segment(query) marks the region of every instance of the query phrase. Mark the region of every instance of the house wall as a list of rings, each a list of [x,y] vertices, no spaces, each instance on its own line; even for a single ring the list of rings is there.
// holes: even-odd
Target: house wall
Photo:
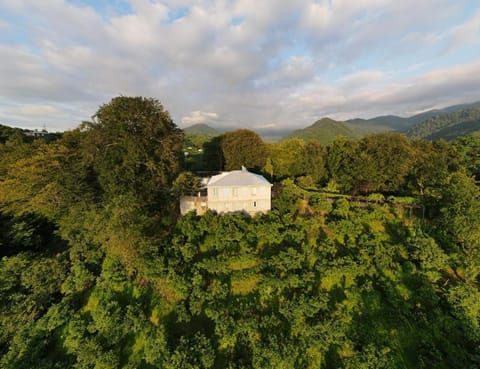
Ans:
[[[208,204],[208,208],[216,211],[219,213],[225,212],[244,211],[253,214],[259,212],[265,212],[271,209],[271,185],[258,185],[256,186],[211,186],[207,188]]]

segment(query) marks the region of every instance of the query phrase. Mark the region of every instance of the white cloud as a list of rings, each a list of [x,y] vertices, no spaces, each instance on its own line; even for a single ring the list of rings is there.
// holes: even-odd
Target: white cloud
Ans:
[[[419,111],[422,106],[435,107],[464,102],[476,101],[480,95],[480,59],[478,62],[470,64],[435,70],[417,77],[400,82],[390,81],[379,86],[368,87],[362,90],[353,90],[347,91],[335,86],[319,86],[311,85],[300,94],[293,96],[290,100],[288,110],[301,114],[302,111],[310,113],[311,121],[327,115],[337,119],[348,119],[356,117],[362,117],[366,118],[387,113],[403,115],[407,112]],[[315,105],[315,109],[310,108]]]
[[[24,105],[15,109],[15,113],[30,116],[46,115],[48,116],[50,115],[59,113],[58,109],[50,105]]]
[[[385,76],[385,72],[378,70],[365,70],[358,72],[342,77],[338,79],[339,84],[339,88],[348,90],[359,89],[367,87],[377,83],[383,80]]]
[[[480,11],[477,12],[466,22],[457,26],[446,32],[446,37],[447,41],[446,50],[451,51],[471,42],[474,42],[478,47],[479,40],[478,36],[480,33]]]
[[[202,123],[211,123],[216,120],[218,119],[218,114],[213,112],[206,112],[200,111],[196,110],[198,111],[192,111],[188,116],[184,116],[181,120],[182,124],[186,126]]]
[[[412,111],[421,106],[475,98],[480,82],[474,74],[478,64],[460,58],[442,61],[435,59],[438,45],[476,45],[480,21],[478,12],[465,22],[453,22],[463,10],[467,0],[402,0],[348,0],[322,1],[304,0],[279,2],[275,0],[190,1],[186,0],[129,0],[132,12],[102,13],[92,7],[75,5],[61,0],[0,0],[0,13],[13,15],[12,19],[5,17],[9,33],[0,37],[0,118],[26,123],[36,117],[10,106],[50,106],[60,110],[56,114],[38,109],[38,120],[73,128],[83,119],[88,119],[102,103],[119,94],[157,97],[171,113],[173,118],[186,125],[212,122],[225,127],[256,127],[269,123],[280,127],[309,124],[323,115],[343,116]],[[10,29],[22,30],[28,37],[17,41]],[[438,72],[424,73],[435,67]]]

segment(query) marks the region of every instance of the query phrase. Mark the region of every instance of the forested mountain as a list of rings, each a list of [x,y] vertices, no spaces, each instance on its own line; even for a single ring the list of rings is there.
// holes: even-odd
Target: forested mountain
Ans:
[[[457,137],[466,135],[474,132],[480,130],[480,105],[477,106],[463,109],[449,113],[438,114],[416,125],[408,130],[407,135],[411,137],[416,137],[434,140],[442,138],[448,140],[452,140]]]
[[[450,140],[463,135],[471,134],[478,130],[478,126],[480,119],[480,105],[478,102],[477,104],[457,110],[454,110],[433,116],[430,118],[412,127],[407,133],[410,137],[420,137],[430,139],[435,139],[444,138]]]
[[[358,118],[347,120],[344,122],[361,129],[365,127],[370,127],[371,130],[376,132],[397,131],[401,131],[407,128],[412,124],[407,118],[403,118],[398,116],[390,115],[380,116],[368,119],[364,119]]]
[[[184,132],[187,137],[190,136],[194,136],[213,137],[218,136],[220,133],[217,129],[213,128],[206,124],[198,123],[200,124],[195,124],[191,126],[184,128]]]
[[[348,138],[359,138],[360,134],[345,123],[328,118],[324,118],[317,121],[312,125],[305,128],[293,131],[284,137],[285,139],[298,138],[306,140],[316,140],[325,145],[331,143],[338,136],[342,136]]]
[[[409,128],[435,116],[456,112],[458,111],[480,106],[479,101],[474,103],[463,104],[451,106],[441,109],[434,109],[408,117],[401,117],[393,115],[380,116],[368,119],[352,119],[344,122],[360,127],[371,127],[372,132],[370,133],[391,131],[406,132]]]
[[[437,121],[446,115],[451,117],[447,119],[456,119],[458,123],[466,123],[466,120],[459,120],[462,115],[461,111],[467,111],[480,107],[480,103],[476,103],[464,104],[452,106],[441,109],[436,109],[417,114],[409,117],[401,117],[393,115],[388,115],[365,119],[357,118],[344,121],[345,122],[334,121],[328,118],[321,119],[309,127],[295,131],[285,136],[285,138],[291,138],[296,137],[304,139],[316,139],[325,144],[330,143],[333,137],[340,135],[350,138],[354,138],[363,137],[369,134],[393,131],[402,132],[406,132],[411,136],[411,132],[430,133],[417,136],[424,138],[433,139],[444,138],[450,140],[463,135],[468,134],[478,129],[478,127],[473,125],[469,126],[465,125],[458,127],[458,133],[453,127],[453,125],[443,126],[437,122],[432,124],[433,121]],[[438,133],[431,131],[431,125],[440,127],[447,130],[444,132]],[[424,126],[430,128],[415,128],[417,127]]]
[[[398,133],[375,134],[356,140],[338,138],[328,145],[294,138],[266,145],[256,133],[245,129],[228,132],[209,141],[202,165],[215,164],[215,170],[233,169],[242,163],[274,181],[271,212],[253,217],[238,213],[178,216],[178,195],[199,183],[193,174],[185,171],[183,132],[177,128],[163,106],[155,99],[120,96],[99,107],[95,122],[88,122],[51,142],[41,139],[26,141],[24,136],[12,134],[0,147],[0,367],[6,369],[55,368],[150,369],[283,368],[288,369],[479,368],[480,326],[480,190],[475,180],[479,180],[480,137],[469,136],[450,143],[412,140]]]

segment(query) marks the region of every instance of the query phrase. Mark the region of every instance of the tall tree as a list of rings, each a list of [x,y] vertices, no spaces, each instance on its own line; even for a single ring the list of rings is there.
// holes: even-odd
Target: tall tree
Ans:
[[[444,234],[446,243],[450,247],[454,245],[459,248],[463,255],[463,259],[465,263],[466,275],[467,280],[474,281],[480,273],[480,198],[480,190],[475,184],[474,179],[462,172],[456,172],[451,175],[442,195],[441,203],[440,232]]]
[[[363,182],[370,182],[370,186],[373,191],[386,192],[397,192],[405,188],[406,180],[412,165],[413,157],[413,152],[409,141],[406,136],[396,133],[381,133],[367,136],[360,141],[360,152],[359,158],[363,153],[364,158],[361,163],[366,168],[360,173],[364,176]]]
[[[470,174],[475,175],[479,180],[480,176],[480,136],[466,136],[458,139],[454,141],[453,145],[457,152],[462,162]]]
[[[311,177],[315,183],[320,182],[326,175],[326,170],[325,166],[326,156],[327,152],[325,147],[320,142],[316,141],[307,141],[304,150],[305,154],[303,158],[302,163],[304,170],[304,174]]]
[[[216,136],[211,139],[203,144],[203,168],[208,171],[222,171],[224,164],[224,160],[222,152],[221,144],[223,136]]]
[[[294,178],[305,174],[304,171],[302,159],[305,159],[304,153],[306,144],[304,140],[296,138],[285,140],[270,145],[270,156],[273,166],[273,175],[277,180],[289,177]]]
[[[179,173],[182,156],[182,146],[183,134],[176,126],[160,102],[152,98],[119,96],[113,99],[107,104],[101,106],[95,115],[92,123],[86,123],[87,134],[85,145],[85,149],[91,159],[101,187],[107,197],[114,197],[120,194],[130,193],[147,203],[155,202],[164,190],[168,188]]]
[[[357,170],[358,172],[356,159],[358,148],[358,142],[356,141],[347,140],[340,135],[331,145],[328,146],[327,159],[327,166],[330,182],[336,184],[340,190],[347,192],[351,191],[356,183],[355,181]]]
[[[267,146],[255,132],[245,129],[241,129],[226,133],[222,136],[221,143],[221,147],[224,160],[224,170],[231,170],[240,169],[242,165],[257,170],[261,169],[265,164],[267,156]]]

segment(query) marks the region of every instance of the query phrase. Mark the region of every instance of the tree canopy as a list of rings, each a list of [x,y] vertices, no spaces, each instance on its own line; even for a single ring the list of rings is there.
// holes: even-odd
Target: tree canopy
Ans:
[[[94,116],[93,123],[85,123],[86,134],[84,147],[98,177],[99,184],[107,196],[116,196],[125,192],[135,193],[145,201],[152,201],[151,197],[159,194],[169,186],[179,173],[182,154],[183,133],[175,126],[169,114],[157,100],[140,97],[122,97],[115,97],[109,104],[102,105]]]
[[[397,134],[372,135],[357,141],[338,139],[328,146],[296,139],[266,145],[249,131],[236,131],[212,141],[218,151],[208,152],[232,169],[241,164],[263,170],[274,182],[271,212],[251,217],[239,213],[220,215],[210,211],[200,217],[194,213],[178,216],[178,196],[198,190],[198,176],[182,170],[182,134],[157,100],[138,97],[118,97],[100,107],[93,120],[51,142],[42,139],[27,141],[13,131],[0,146],[0,367],[7,369],[38,368],[139,368],[298,368],[351,369],[384,368],[475,368],[479,366],[480,328],[480,195],[477,180],[478,146],[474,137],[453,143],[412,140]]]
[[[266,145],[256,133],[250,130],[245,129],[241,129],[226,133],[222,136],[220,145],[224,160],[224,170],[238,170],[243,165],[249,168],[259,170],[264,166],[267,155],[267,149]]]

